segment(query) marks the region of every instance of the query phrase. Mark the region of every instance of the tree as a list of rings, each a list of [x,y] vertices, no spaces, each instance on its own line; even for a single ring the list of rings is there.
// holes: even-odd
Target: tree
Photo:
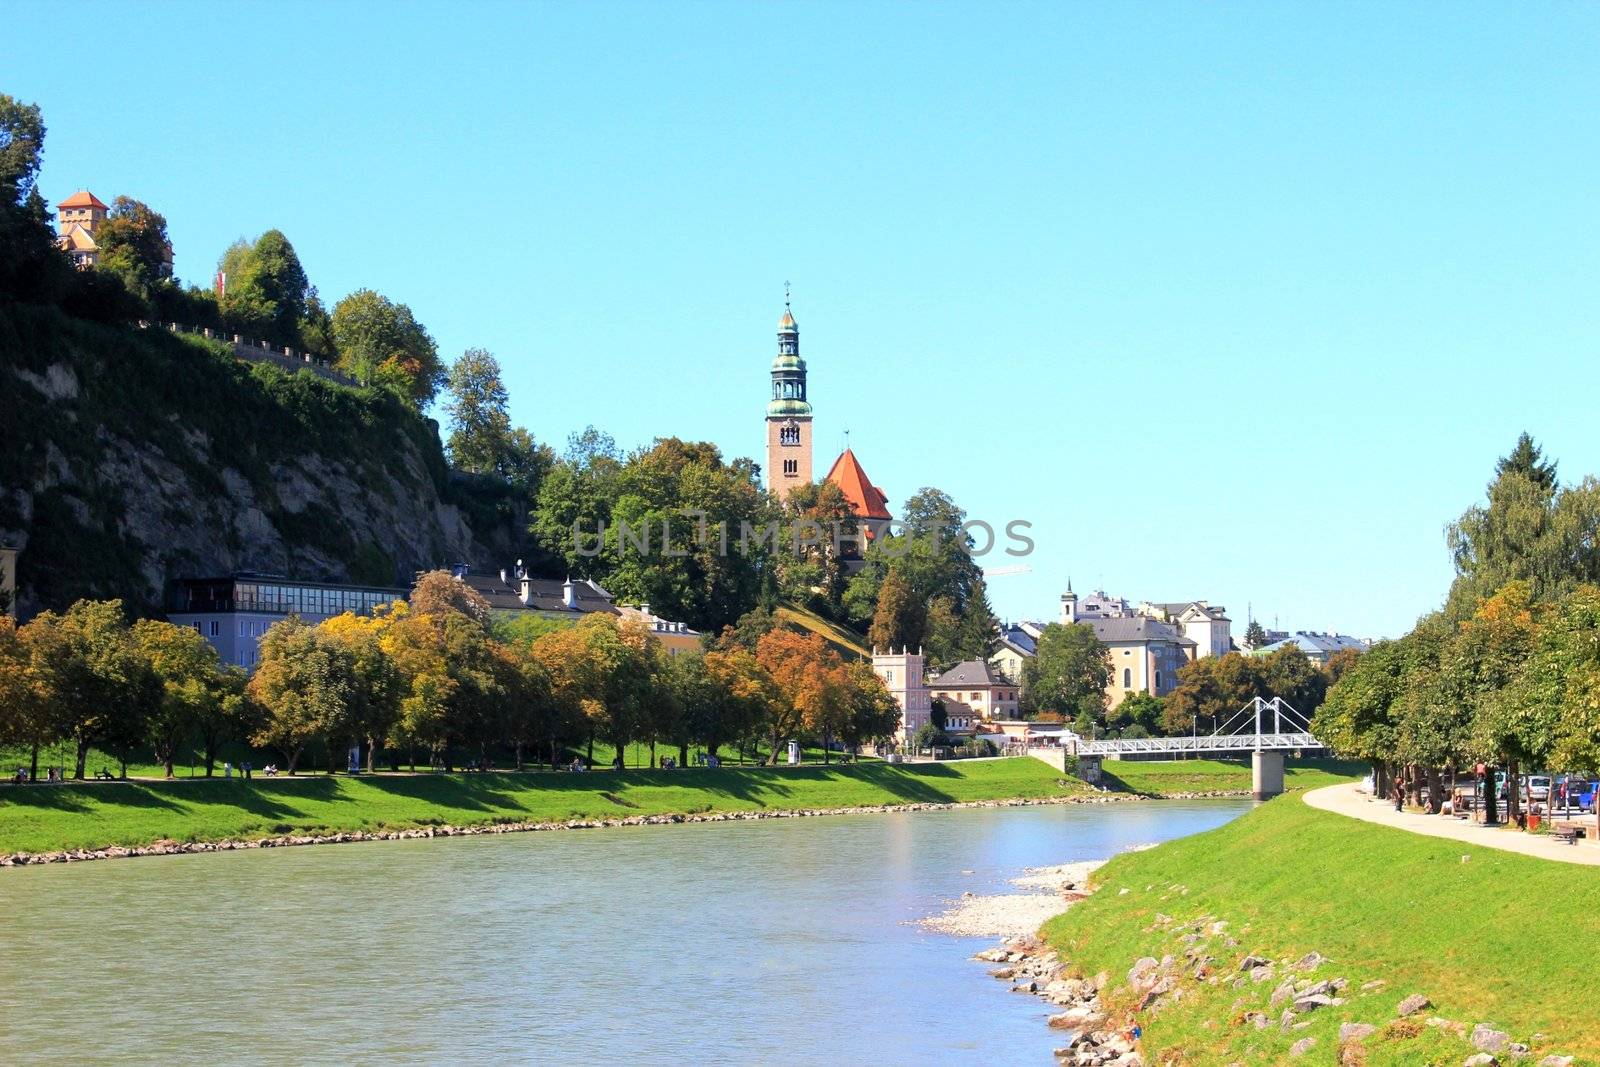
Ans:
[[[846,664],[849,711],[846,727],[841,731],[841,738],[852,751],[857,751],[864,742],[881,740],[893,734],[898,727],[901,716],[900,708],[868,661],[862,660]]]
[[[218,266],[226,277],[221,309],[227,326],[235,332],[264,339],[279,345],[299,346],[303,345],[301,325],[308,309],[311,286],[294,249],[282,231],[267,230],[254,243],[238,240],[224,254]]]
[[[35,302],[57,301],[74,281],[68,259],[58,251],[48,209],[35,184],[46,132],[39,107],[0,93],[0,293]]]
[[[338,350],[338,368],[363,383],[388,388],[421,410],[430,404],[445,376],[434,339],[405,304],[396,303],[370,289],[358,289],[335,304],[330,325],[333,340]]]
[[[543,663],[527,651],[496,644],[492,649],[504,699],[500,717],[506,737],[514,747],[514,764],[517,771],[524,770],[524,754],[526,749],[546,744],[551,766],[555,765],[555,746],[566,725],[562,715],[565,706],[555,698],[551,677]]]
[[[143,619],[132,625],[132,638],[162,686],[161,698],[148,722],[146,733],[155,757],[163,766],[166,779],[174,778],[174,762],[180,750],[193,734],[198,724],[211,713],[211,706],[222,699],[217,682],[221,666],[217,651],[196,629],[157,620]]]
[[[784,739],[798,736],[807,726],[837,729],[838,704],[843,699],[839,691],[838,658],[819,635],[798,633],[785,629],[775,629],[762,636],[757,645],[756,660],[772,682],[766,726],[770,745],[769,763],[777,763],[779,745]]]
[[[780,699],[775,682],[762,666],[751,648],[734,645],[726,648],[708,651],[703,658],[707,687],[699,692],[700,700],[688,699],[698,694],[694,690],[686,693],[686,707],[693,736],[706,748],[709,755],[716,756],[721,745],[750,737],[765,720],[774,703]]]
[[[1112,668],[1108,649],[1096,636],[1092,627],[1085,624],[1066,625],[1051,623],[1045,627],[1037,642],[1035,656],[1025,662],[1023,687],[1029,694],[1036,708],[1056,713],[1067,719],[1075,719],[1081,714],[1095,721],[1103,717],[1107,688],[1110,684]]]
[[[252,739],[255,744],[277,748],[283,755],[288,774],[293,775],[306,746],[316,739],[336,736],[346,729],[355,681],[353,659],[346,650],[294,615],[272,625],[259,641],[259,662],[249,685],[249,692],[265,711],[265,719]]]
[[[434,570],[423,574],[417,579],[409,599],[409,613],[417,615],[435,615],[453,613],[462,615],[480,627],[487,627],[491,620],[491,609],[487,601],[475,590],[446,570]]]
[[[325,620],[317,626],[321,636],[343,650],[348,656],[351,668],[351,685],[343,724],[350,732],[348,740],[365,744],[367,771],[375,768],[377,751],[388,739],[398,720],[404,682],[395,663],[384,648],[384,639],[394,620],[406,614],[404,606],[396,604],[366,617],[348,612]]]
[[[470,348],[451,366],[448,375],[449,398],[444,402],[450,430],[447,446],[453,466],[460,470],[481,474],[503,474],[504,457],[510,450],[512,429],[508,409],[509,396],[503,382],[499,363],[491,353],[481,348]]]
[[[30,663],[55,736],[69,737],[75,745],[75,779],[82,779],[89,748],[99,745],[124,755],[143,736],[145,724],[161,700],[161,683],[132,639],[120,600],[79,600],[63,615],[44,611],[23,627],[24,639],[30,647]]]
[[[943,741],[943,734],[939,727],[930,721],[921,724],[913,734],[913,748],[918,752],[931,749]]]
[[[205,776],[211,778],[222,746],[231,741],[244,741],[253,737],[265,724],[265,712],[249,693],[246,673],[240,668],[223,664],[213,678],[214,697],[199,706],[195,729],[200,744]]]
[[[165,218],[146,204],[126,196],[118,196],[95,232],[95,242],[99,250],[98,267],[120,275],[131,290],[148,298],[156,287],[170,277],[173,255]]]
[[[52,740],[54,725],[51,721],[47,694],[42,692],[27,631],[19,631],[12,617],[0,615],[0,745],[22,745],[32,749],[31,776],[36,778],[38,749]]]
[[[1136,692],[1124,698],[1117,706],[1106,713],[1106,725],[1108,729],[1124,737],[1148,736],[1162,731],[1164,706],[1161,698],[1145,692]]]
[[[1266,631],[1258,620],[1252,619],[1247,626],[1244,637],[1244,644],[1247,649],[1253,650],[1263,647],[1269,643]]]
[[[454,747],[460,743],[477,747],[481,757],[488,738],[496,734],[505,694],[502,687],[504,678],[487,628],[472,614],[455,608],[447,598],[423,598],[423,582],[419,582],[408,612],[398,617],[385,633],[384,646],[404,680],[396,734],[409,746],[422,746],[449,771],[453,768]],[[447,582],[466,588],[445,574]]]
[[[898,567],[890,567],[878,593],[877,606],[867,635],[872,648],[888,651],[895,649],[919,649],[925,644],[928,616],[925,602],[917,598]]]

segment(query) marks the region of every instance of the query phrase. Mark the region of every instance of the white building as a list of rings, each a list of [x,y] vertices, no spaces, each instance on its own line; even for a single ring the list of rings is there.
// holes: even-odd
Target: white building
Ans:
[[[1176,602],[1145,602],[1138,605],[1135,613],[1172,625],[1195,644],[1195,658],[1224,655],[1232,650],[1231,623],[1223,606],[1210,604],[1204,600]]]

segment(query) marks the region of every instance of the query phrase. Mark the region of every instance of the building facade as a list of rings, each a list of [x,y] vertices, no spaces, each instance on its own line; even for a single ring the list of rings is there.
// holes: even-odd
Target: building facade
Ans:
[[[1205,601],[1186,601],[1182,602],[1144,602],[1137,607],[1136,613],[1167,623],[1173,626],[1196,644],[1196,658],[1224,655],[1233,650],[1231,623],[1222,605],[1211,605]]]
[[[1018,684],[982,660],[973,660],[960,663],[926,682],[932,698],[944,704],[948,723],[955,723],[954,729],[969,728],[979,723],[997,719],[1012,720],[1018,716],[1020,692]]]
[[[224,663],[253,671],[259,659],[259,641],[271,625],[293,614],[312,624],[346,612],[369,616],[381,606],[406,598],[408,589],[301,581],[265,574],[241,573],[226,577],[178,580],[168,591],[168,620],[178,625],[191,626],[211,643]]]
[[[1001,628],[999,641],[995,651],[989,660],[990,665],[1007,678],[1017,682],[1019,697],[1025,685],[1024,665],[1035,655],[1036,637],[1022,624],[1005,626]]]
[[[931,721],[931,695],[924,678],[924,661],[921,652],[911,654],[908,649],[880,652],[874,648],[872,658],[873,668],[901,710],[901,719],[898,737],[902,742],[909,742],[921,726]]]
[[[79,268],[91,267],[97,264],[99,252],[95,234],[108,212],[107,206],[87,190],[81,190],[58,204],[58,244]]]
[[[1083,624],[1092,626],[1097,638],[1109,649],[1112,672],[1106,691],[1108,708],[1114,708],[1130,695],[1141,692],[1163,698],[1176,687],[1178,669],[1194,658],[1195,643],[1170,625],[1142,616],[1084,619]]]

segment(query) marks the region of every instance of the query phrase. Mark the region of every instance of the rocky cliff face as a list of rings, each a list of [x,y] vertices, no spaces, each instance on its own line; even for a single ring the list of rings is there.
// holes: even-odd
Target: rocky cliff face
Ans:
[[[342,388],[310,375],[239,363],[225,347],[170,334],[97,326],[33,308],[0,307],[0,542],[20,549],[18,603],[23,616],[85,596],[122,596],[134,610],[159,612],[169,580],[250,570],[301,578],[406,585],[415,570],[494,554],[479,544],[460,509],[450,501],[450,483],[435,426],[384,395]]]

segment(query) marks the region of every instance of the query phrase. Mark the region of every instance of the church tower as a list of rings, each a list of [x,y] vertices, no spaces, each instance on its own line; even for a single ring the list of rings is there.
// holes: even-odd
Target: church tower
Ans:
[[[806,365],[799,353],[799,329],[790,309],[786,290],[785,312],[780,320],[778,332],[778,354],[771,366],[771,399],[766,409],[768,490],[782,501],[795,486],[811,484],[812,478],[812,408],[807,399]]]

